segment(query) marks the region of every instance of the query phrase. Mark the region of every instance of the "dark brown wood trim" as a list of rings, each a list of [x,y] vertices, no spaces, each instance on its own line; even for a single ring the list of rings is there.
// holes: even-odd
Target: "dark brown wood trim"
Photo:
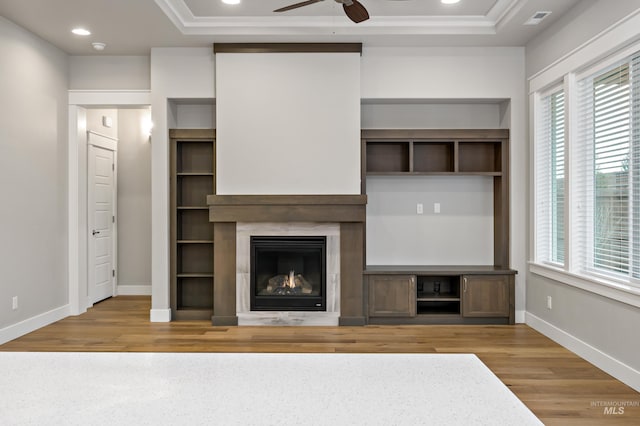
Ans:
[[[264,206],[283,205],[285,206],[292,205],[367,205],[367,195],[209,195],[207,198],[207,204],[217,206],[237,206],[260,205]]]
[[[361,138],[367,140],[379,140],[390,139],[394,140],[403,139],[441,139],[460,140],[491,139],[509,139],[509,129],[412,129],[363,129],[361,132]]]
[[[214,223],[214,254],[213,258],[215,275],[214,276],[214,284],[213,295],[214,293],[212,325],[237,325],[236,306],[236,223],[220,223]]]
[[[219,53],[357,53],[362,54],[362,43],[213,43],[213,50],[214,54]]]
[[[364,261],[363,257],[364,235],[364,223],[340,223],[340,285],[341,293],[340,306],[341,304],[339,323],[341,325],[366,325],[364,290],[363,277],[362,273]]]
[[[237,326],[238,324],[238,320],[237,316],[219,316],[213,315],[211,318],[211,322],[213,326],[223,326],[221,327]]]
[[[216,139],[216,129],[169,129],[169,137],[173,139]]]
[[[209,206],[209,219],[213,222],[366,222],[366,195],[244,195],[211,195],[206,198]]]
[[[514,275],[518,272],[512,269],[489,265],[368,265],[363,272],[366,275],[384,275],[388,274],[393,275],[409,274],[420,275],[486,275]]]

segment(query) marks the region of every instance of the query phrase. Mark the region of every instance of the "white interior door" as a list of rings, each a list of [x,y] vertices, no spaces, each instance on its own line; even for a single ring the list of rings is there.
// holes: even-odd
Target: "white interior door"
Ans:
[[[88,152],[88,293],[90,302],[95,303],[115,295],[115,176],[115,151],[104,147],[91,144],[92,139],[90,134]]]

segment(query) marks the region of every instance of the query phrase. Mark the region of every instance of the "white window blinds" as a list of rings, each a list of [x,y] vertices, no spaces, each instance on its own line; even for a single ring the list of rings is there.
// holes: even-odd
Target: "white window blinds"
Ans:
[[[640,188],[640,162],[638,158],[638,90],[639,84],[637,76],[640,61],[638,57],[627,59],[581,80],[578,85],[578,130],[577,145],[574,150],[577,168],[573,185],[576,196],[574,211],[575,240],[571,244],[576,253],[580,268],[584,271],[616,276],[636,275],[633,271],[640,267],[637,248],[640,243],[640,191],[633,188]]]
[[[563,264],[564,260],[565,233],[564,228],[565,193],[565,108],[564,93],[561,89],[541,98],[537,131],[536,168],[536,201],[537,257],[539,261]]]

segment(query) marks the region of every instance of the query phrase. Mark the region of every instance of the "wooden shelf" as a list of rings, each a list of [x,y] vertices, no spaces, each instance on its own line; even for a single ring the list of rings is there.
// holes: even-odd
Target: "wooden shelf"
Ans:
[[[200,172],[180,172],[175,174],[180,177],[183,176],[208,176],[206,177],[214,176],[214,173]]]
[[[182,278],[213,278],[214,275],[211,273],[180,273],[175,275],[177,276],[175,277]]]
[[[172,318],[180,320],[210,319],[213,311],[213,227],[209,221],[209,210],[206,204],[206,197],[215,192],[215,131],[199,130],[171,130],[171,273],[171,298]]]
[[[501,176],[505,167],[505,154],[509,155],[504,146],[508,140],[508,130],[458,130],[454,131],[440,130],[363,130],[364,172],[365,176],[451,175]]]
[[[436,295],[434,294],[429,296],[421,295],[419,294],[416,300],[418,302],[440,302],[444,301],[447,302],[451,301],[458,302],[462,299],[458,296],[452,295]]]

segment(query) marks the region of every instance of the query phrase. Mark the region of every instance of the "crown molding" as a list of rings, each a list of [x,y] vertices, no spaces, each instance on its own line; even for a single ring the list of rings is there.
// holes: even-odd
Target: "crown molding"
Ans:
[[[229,17],[195,16],[183,0],[154,0],[180,32],[185,35],[323,35],[331,34],[344,35],[495,35],[498,27],[504,25],[524,4],[526,0],[497,0],[486,15],[468,16],[374,16],[368,21],[355,25],[347,17],[325,16],[267,16]]]

